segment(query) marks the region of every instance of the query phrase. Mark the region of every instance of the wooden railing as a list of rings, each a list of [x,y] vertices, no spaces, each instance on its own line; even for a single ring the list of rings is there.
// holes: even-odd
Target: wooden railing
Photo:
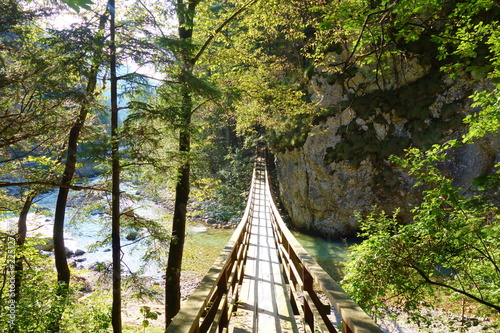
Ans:
[[[249,243],[251,220],[253,212],[256,171],[254,169],[249,195],[243,217],[237,228],[214,264],[202,280],[197,288],[182,307],[166,330],[167,333],[177,333],[221,332],[227,325],[237,305],[239,288],[243,279],[244,269]]]
[[[290,299],[294,310],[304,321],[306,330],[310,332],[338,332],[328,317],[331,309],[329,304],[332,304],[342,318],[342,332],[349,333],[381,333],[382,331],[376,324],[342,289],[309,255],[292,234],[284,222],[273,200],[269,200],[274,234],[283,271],[289,283]],[[269,183],[269,179],[266,171],[266,188],[269,198],[272,198]],[[320,298],[325,298],[330,303],[325,303]]]
[[[382,332],[374,322],[308,254],[291,233],[283,221],[271,195],[267,170],[263,170],[263,165],[257,165],[253,172],[252,183],[244,215],[233,235],[209,271],[195,291],[184,304],[167,329],[167,333],[200,332],[226,332],[231,316],[237,310],[239,288],[243,280],[245,263],[249,245],[251,221],[253,213],[256,173],[258,167],[261,172],[265,172],[267,194],[269,199],[269,209],[272,217],[273,231],[282,266],[282,270],[287,282],[293,311],[302,318],[307,332],[338,332],[328,316],[332,304],[342,319],[342,332],[349,333],[378,333]]]

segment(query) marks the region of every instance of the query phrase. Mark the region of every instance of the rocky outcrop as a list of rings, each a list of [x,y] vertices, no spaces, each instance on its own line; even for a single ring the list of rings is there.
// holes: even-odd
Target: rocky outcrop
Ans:
[[[474,111],[468,96],[476,89],[484,89],[487,83],[470,85],[469,80],[453,80],[445,78],[429,67],[413,65],[410,78],[402,84],[394,84],[383,90],[363,85],[361,78],[354,80],[357,87],[363,87],[363,92],[354,94],[332,80],[329,85],[321,75],[316,76],[311,86],[317,101],[331,110],[331,114],[317,121],[301,147],[277,152],[275,156],[281,199],[293,223],[297,228],[332,238],[354,235],[359,227],[356,212],[366,214],[375,205],[389,213],[400,206],[402,219],[409,220],[411,210],[420,200],[419,191],[413,187],[414,180],[387,160],[391,154],[401,155],[407,147],[427,148],[436,143],[461,138],[466,129],[462,122],[464,116]],[[475,144],[463,146],[450,153],[451,159],[441,165],[442,170],[455,179],[456,185],[465,189],[471,187],[473,178],[490,171],[495,163],[499,162],[500,135],[481,140]]]

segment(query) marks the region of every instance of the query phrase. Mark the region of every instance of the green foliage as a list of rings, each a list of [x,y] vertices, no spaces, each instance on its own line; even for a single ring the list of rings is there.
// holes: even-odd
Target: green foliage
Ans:
[[[441,1],[406,1],[334,1],[326,3],[309,1],[304,6],[292,3],[265,3],[275,17],[287,16],[279,22],[268,16],[269,10],[263,10],[258,6],[235,25],[236,32],[228,33],[216,42],[218,61],[213,58],[206,60],[210,67],[217,70],[213,75],[229,82],[239,90],[236,108],[238,131],[246,135],[261,136],[277,151],[302,146],[313,123],[324,115],[316,106],[311,104],[303,82],[316,73],[325,76],[330,84],[339,83],[348,91],[353,78],[361,72],[367,82],[371,80],[387,91],[386,83],[395,80],[404,85],[404,75],[399,67],[407,58],[419,54],[431,58],[441,51],[440,63],[450,75],[459,74],[457,68],[467,69],[476,76],[491,78],[494,83],[499,74],[491,74],[497,60],[498,37],[495,31],[497,12],[492,1],[480,1],[471,3],[467,1],[445,4]],[[451,106],[439,120],[429,125],[430,113],[428,106],[435,100],[431,97],[441,89],[438,83],[437,87],[428,87],[431,92],[414,105],[397,109],[398,114],[412,121],[405,126],[412,134],[416,147],[427,148],[441,139],[439,133],[448,128],[454,118],[461,118]],[[490,131],[498,124],[498,104],[494,98],[498,93],[491,92],[479,94],[474,98],[481,104],[481,111],[477,116],[470,116],[470,122],[477,118],[490,119],[478,125],[478,130],[486,125]],[[298,57],[282,49],[283,44],[300,51]],[[207,19],[217,19],[221,8],[207,15]],[[461,65],[456,56],[470,59]],[[339,151],[337,158],[341,160],[346,156]],[[397,96],[404,100],[413,96]],[[248,36],[238,40],[233,36]],[[363,158],[356,157],[357,162]]]
[[[56,317],[58,312],[64,311],[70,300],[70,296],[56,296],[57,288],[54,272],[52,268],[52,262],[46,257],[41,255],[34,249],[33,243],[29,243],[24,247],[15,249],[15,256],[19,258],[23,257],[24,265],[24,270],[19,273],[22,280],[22,284],[20,292],[20,297],[15,304],[16,308],[14,324],[19,332],[38,332],[40,333],[49,331],[48,325]],[[10,303],[11,298],[9,294],[10,280],[7,280],[7,274],[1,274],[3,288],[1,290],[0,308],[4,314]],[[3,237],[0,251],[2,272],[7,272],[6,267],[9,263],[9,259],[12,252],[7,252],[10,248]],[[9,317],[4,315],[0,319],[0,330],[7,332],[9,329]]]
[[[62,172],[64,159],[66,155],[66,142],[69,129],[82,105],[98,108],[99,104],[93,96],[87,96],[85,89],[87,73],[92,65],[97,65],[104,59],[98,59],[97,63],[89,64],[89,56],[98,48],[103,46],[102,38],[93,32],[90,25],[76,27],[72,30],[56,31],[43,31],[40,24],[33,23],[46,19],[53,12],[45,8],[36,14],[26,11],[25,21],[21,21],[7,29],[8,33],[17,38],[2,38],[0,51],[2,82],[0,86],[1,95],[0,102],[0,116],[3,122],[0,126],[1,172],[7,181],[29,181],[35,183],[55,183]],[[82,131],[82,141],[93,141],[99,134],[100,128],[96,126],[88,126],[93,128]],[[29,191],[44,191],[48,186],[30,185]],[[87,125],[95,125],[95,120],[90,118]]]
[[[491,197],[480,190],[470,193],[453,186],[451,181],[439,171],[438,164],[445,158],[447,150],[455,146],[457,142],[450,142],[443,146],[435,146],[427,151],[409,149],[405,158],[394,158],[395,162],[407,169],[409,173],[419,180],[415,186],[425,186],[423,202],[413,209],[413,220],[411,224],[405,225],[398,220],[398,210],[390,216],[383,212],[375,212],[365,217],[360,217],[362,236],[367,239],[360,244],[352,247],[352,260],[347,265],[348,272],[344,280],[345,289],[364,307],[378,312],[386,304],[392,304],[404,312],[410,313],[414,320],[424,319],[419,316],[420,306],[433,306],[438,294],[442,292],[450,297],[464,298],[482,305],[490,311],[500,311],[500,272],[498,259],[500,254],[497,243],[500,236],[499,211]],[[495,177],[491,176],[498,183],[498,172]]]
[[[455,78],[462,72],[469,72],[473,80],[478,82],[482,79],[488,79],[492,83],[492,87],[475,91],[471,97],[474,101],[473,107],[478,111],[468,116],[464,122],[470,124],[470,130],[464,138],[464,142],[471,142],[474,138],[483,136],[487,133],[492,133],[500,128],[500,108],[498,97],[500,86],[500,34],[498,30],[500,19],[498,5],[489,0],[475,0],[458,3],[449,16],[451,24],[447,25],[444,32],[434,37],[434,41],[440,44],[439,49],[441,59],[456,59],[441,69]]]
[[[479,112],[475,114],[468,116],[465,120],[466,123],[470,124],[470,130],[464,137],[464,142],[472,142],[473,139],[479,137],[483,137],[489,133],[495,133],[500,127],[500,103],[498,97],[500,89],[500,84],[497,84],[496,88],[492,91],[483,91],[475,93],[473,97],[475,101],[474,106],[479,108]]]
[[[99,291],[94,291],[92,294],[80,299],[74,299],[65,312],[62,319],[62,329],[67,332],[72,332],[91,333],[95,332],[100,333],[109,332],[111,325],[111,309],[110,300],[105,295],[101,295]]]
[[[284,149],[300,145],[309,130],[315,108],[310,102],[303,70],[308,66],[302,53],[307,37],[305,31],[312,26],[315,15],[307,9],[317,1],[268,1],[264,3],[257,2],[236,20],[229,25],[227,30],[215,38],[213,46],[201,60],[210,70],[213,81],[225,88],[228,111],[236,121],[236,130],[241,136],[265,138],[275,149]],[[223,20],[233,7],[215,9],[209,6],[203,9],[206,14],[202,19],[201,27],[211,27],[214,23]],[[241,5],[245,1],[234,1],[234,7]]]
[[[94,3],[90,0],[62,0],[60,1],[66,4],[75,11],[78,12],[79,12],[81,8],[88,10],[89,10],[92,8],[89,6],[93,4]]]
[[[368,80],[373,80],[382,90],[386,85],[386,78],[394,75],[398,76],[398,66],[395,60],[399,57],[405,58],[407,54],[421,47],[421,37],[429,34],[437,25],[433,24],[435,20],[441,20],[440,13],[442,6],[441,1],[421,1],[405,0],[403,1],[370,1],[369,3],[361,1],[334,1],[327,4],[313,7],[313,11],[323,14],[322,21],[318,26],[316,37],[310,45],[314,51],[307,54],[322,71],[344,78],[340,83],[346,88],[347,79],[353,77],[355,73],[354,69],[361,69]],[[340,49],[335,50],[329,47],[333,45],[342,45]]]
[[[146,332],[146,328],[149,327],[149,320],[147,319],[156,320],[160,314],[159,312],[155,311],[151,311],[151,308],[147,306],[142,306],[140,309],[140,311],[144,318],[141,325],[144,329],[144,332]]]
[[[223,222],[227,222],[233,218],[239,217],[244,209],[248,188],[250,181],[252,164],[250,159],[253,155],[253,151],[228,147],[215,147],[212,145],[209,150],[201,152],[199,162],[195,164],[196,168],[196,174],[206,176],[203,178],[196,177],[194,181],[193,197],[200,201],[215,201],[215,204],[209,205],[205,212],[210,214],[217,220]],[[214,155],[215,151],[221,155]],[[222,158],[215,159],[217,156]],[[201,160],[205,160],[204,164]]]
[[[97,292],[82,299],[77,299],[78,293],[71,289],[64,295],[58,294],[55,274],[54,273],[52,259],[42,255],[32,246],[40,241],[32,238],[23,248],[16,247],[16,256],[23,256],[24,268],[20,276],[22,280],[20,298],[16,303],[15,328],[20,332],[34,332],[45,333],[50,331],[49,325],[60,313],[64,313],[61,322],[61,329],[66,332],[80,332],[84,333],[97,332],[107,332],[110,325],[110,317],[109,304]],[[7,313],[6,309],[10,301],[9,292],[9,281],[5,280],[7,276],[2,274],[0,278],[4,286],[1,290],[0,299],[0,308],[3,314]],[[0,266],[4,272],[7,264],[6,245],[2,236],[2,246],[0,250]],[[0,330],[5,332],[9,331],[9,316],[3,315],[0,319]]]
[[[344,79],[334,81],[345,85],[345,78],[353,67],[360,68],[374,68],[372,77],[380,87],[384,87],[384,79],[397,69],[393,56],[401,56],[403,60],[409,53],[417,53],[425,56],[436,57],[443,71],[454,79],[469,72],[472,80],[479,82],[483,79],[487,79],[494,85],[487,88],[478,89],[471,97],[474,101],[477,111],[466,119],[466,123],[471,124],[471,130],[464,139],[469,142],[475,137],[482,136],[499,128],[499,109],[498,98],[500,41],[498,27],[500,17],[497,3],[491,0],[458,1],[450,3],[439,1],[370,1],[369,3],[358,1],[339,1],[331,2],[325,6],[315,6],[310,10],[323,14],[323,22],[318,25],[319,30],[311,46],[315,52],[308,55],[315,61],[316,67],[322,67],[325,74]],[[402,116],[425,120],[425,108],[407,108]],[[343,52],[333,51],[329,46],[338,44],[343,45]]]

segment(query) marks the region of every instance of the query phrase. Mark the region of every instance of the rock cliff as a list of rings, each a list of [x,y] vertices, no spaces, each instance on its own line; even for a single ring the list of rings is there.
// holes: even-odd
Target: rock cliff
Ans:
[[[330,112],[315,122],[302,146],[275,153],[275,159],[281,197],[293,223],[297,228],[332,238],[355,235],[359,224],[354,212],[367,213],[375,205],[387,212],[401,206],[401,219],[409,220],[411,209],[418,204],[420,191],[413,187],[415,180],[387,160],[391,154],[401,155],[406,147],[428,148],[433,144],[452,139],[460,139],[466,130],[462,122],[464,116],[475,111],[468,96],[476,89],[485,89],[487,82],[471,84],[467,79],[450,79],[440,74],[436,67],[420,65],[413,58],[405,68],[399,68],[399,73],[406,72],[404,81],[397,73],[387,80],[385,86],[375,85],[360,69],[349,81],[349,86],[337,79],[324,79],[331,74],[320,73],[313,77],[311,83],[311,92],[316,101]],[[500,135],[481,140],[473,145],[465,145],[450,153],[451,158],[441,166],[446,173],[455,179],[456,185],[465,189],[471,187],[473,178],[490,171],[494,164],[499,161]]]

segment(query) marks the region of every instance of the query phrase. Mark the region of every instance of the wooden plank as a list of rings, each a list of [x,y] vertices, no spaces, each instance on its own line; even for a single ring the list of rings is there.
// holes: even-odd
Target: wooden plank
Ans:
[[[269,199],[266,195],[265,186],[260,186],[257,175],[257,179],[252,218],[251,235],[244,275],[244,279],[239,294],[239,304],[236,312],[231,318],[228,332],[264,332],[269,333],[280,332],[298,332],[298,330],[288,296],[288,291],[285,279],[280,268],[280,263],[268,210]]]
[[[287,284],[284,276],[282,273],[282,266],[278,263],[273,263],[273,274],[275,278],[275,300],[280,320],[280,325],[283,332],[297,332],[298,328],[295,321],[293,308],[289,296],[289,292]]]
[[[215,318],[214,331],[243,333],[260,332],[271,333],[294,332],[312,332],[316,327],[334,332],[333,326],[323,310],[324,304],[319,300],[313,287],[314,281],[342,316],[345,332],[359,333],[364,332],[369,333],[382,332],[367,315],[321,268],[307,253],[288,230],[273,202],[267,182],[267,174],[263,158],[259,155],[254,172],[249,198],[242,222],[210,271],[167,330],[172,333],[185,332],[195,333],[201,331],[198,322],[202,320],[202,330],[212,325],[211,320]],[[299,331],[295,317],[297,313],[301,315]],[[305,316],[311,325],[304,323]],[[303,306],[296,306],[305,299]],[[225,324],[228,319],[229,323],[226,330]],[[199,318],[205,316],[206,322]]]
[[[244,267],[243,280],[239,292],[239,298],[236,311],[232,316],[229,324],[228,331],[231,333],[253,332],[255,314],[254,297],[255,281],[254,277],[256,270],[257,261],[256,257],[257,253],[257,248],[254,241],[253,241],[255,237],[252,234],[250,241],[247,258]]]

